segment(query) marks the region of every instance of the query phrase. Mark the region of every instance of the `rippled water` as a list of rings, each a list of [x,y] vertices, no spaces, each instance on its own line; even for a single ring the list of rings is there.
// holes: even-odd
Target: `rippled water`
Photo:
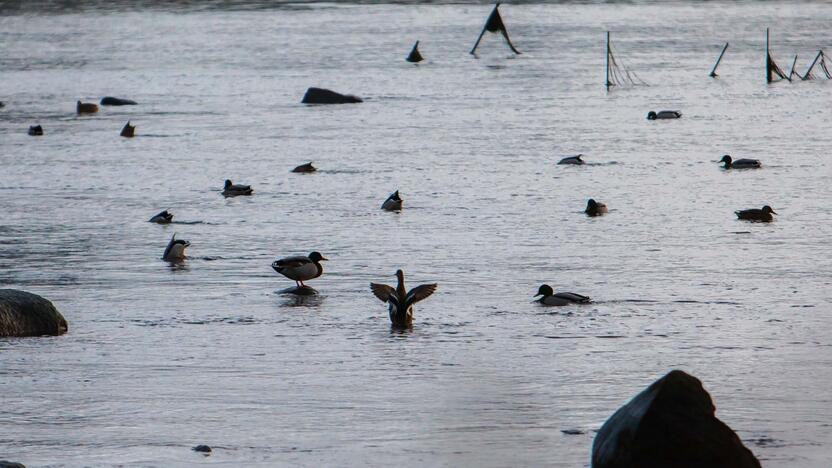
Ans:
[[[594,432],[613,411],[650,382],[674,367],[701,377],[724,419],[767,466],[827,467],[832,463],[830,279],[830,82],[764,83],[764,28],[771,26],[774,57],[787,69],[795,52],[802,73],[819,47],[830,49],[830,11],[826,3],[693,3],[619,5],[526,4],[501,7],[513,41],[524,54],[514,58],[495,36],[485,37],[478,60],[467,54],[490,8],[486,5],[397,5],[299,4],[226,10],[186,6],[38,11],[12,4],[0,18],[0,175],[0,284],[50,297],[70,322],[70,334],[58,338],[0,339],[0,456],[33,466],[184,465],[205,461],[189,448],[201,442],[215,447],[208,461],[233,466],[587,466]],[[418,306],[412,332],[391,332],[385,307],[368,292],[369,281],[392,283],[400,266],[412,283],[439,282],[439,292]],[[322,295],[303,301],[278,293],[293,283],[270,270],[274,258],[313,250],[330,258],[322,277],[310,282]],[[621,60],[651,86],[603,91],[604,32],[608,28]],[[541,283],[593,296],[593,305],[545,309],[529,302]],[[306,87],[317,85],[363,96],[365,104],[329,107],[299,105]],[[95,116],[74,116],[75,100],[96,101],[105,94],[136,99],[139,107],[105,107]],[[172,233],[191,241],[190,259],[176,268],[159,259]],[[732,211],[771,204],[780,215],[771,225],[737,222]],[[761,171],[721,171],[715,161],[724,153],[763,160]],[[254,185],[254,197],[224,199],[219,193],[224,179]],[[608,203],[610,215],[590,220],[581,213],[589,197]],[[406,202],[400,214],[379,211],[380,202],[398,188]],[[681,109],[682,120],[649,122],[643,117],[648,110]],[[415,67],[402,59],[417,38],[428,61]],[[731,42],[716,81],[706,76],[725,41]],[[163,227],[145,221],[166,207],[179,223]],[[556,166],[562,155],[585,153],[584,167]],[[291,167],[310,160],[321,170],[312,175],[290,174]],[[117,136],[127,119],[138,126],[134,140]],[[26,127],[42,123],[45,137],[26,136]]]

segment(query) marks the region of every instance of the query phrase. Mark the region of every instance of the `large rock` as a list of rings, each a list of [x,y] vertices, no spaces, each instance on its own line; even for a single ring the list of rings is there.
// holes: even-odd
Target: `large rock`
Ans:
[[[600,429],[594,441],[592,451],[592,468],[760,468],[760,463],[744,445],[734,431],[715,417],[715,406],[699,380],[679,370],[674,370],[652,384],[613,414]]]
[[[40,296],[22,291],[7,289],[0,289],[0,336],[25,336],[60,335],[67,332],[68,328],[67,322],[50,301]]]
[[[309,104],[333,104],[356,103],[360,103],[364,101],[360,98],[352,95],[344,95],[327,89],[311,87],[306,92],[302,100],[302,103]]]

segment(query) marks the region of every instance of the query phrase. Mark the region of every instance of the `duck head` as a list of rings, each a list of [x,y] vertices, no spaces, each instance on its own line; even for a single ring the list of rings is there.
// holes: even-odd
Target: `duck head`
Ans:
[[[656,120],[657,116],[656,112],[654,111],[649,111],[647,115],[647,119],[650,120]]]
[[[316,251],[312,251],[308,256],[309,259],[314,263],[318,263],[321,261],[327,261],[328,259],[322,256],[321,253],[320,253]]]
[[[553,289],[548,285],[545,284],[540,286],[538,291],[536,295],[533,297],[542,296],[552,296],[554,293]]]
[[[724,155],[720,161],[718,162],[726,164],[725,165],[725,167],[727,167],[731,166],[732,162],[732,157],[729,155]]]
[[[589,199],[587,203],[587,211],[594,211],[598,209],[598,205],[596,201],[593,199]]]
[[[226,179],[224,183],[224,188],[227,189],[228,189],[233,185],[231,180],[227,179]]]
[[[768,205],[766,205],[762,208],[762,212],[766,214],[778,214]]]

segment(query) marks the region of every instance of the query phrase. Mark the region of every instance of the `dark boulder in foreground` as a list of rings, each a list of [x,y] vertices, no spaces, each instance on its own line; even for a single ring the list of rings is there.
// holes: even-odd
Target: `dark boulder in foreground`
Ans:
[[[137,105],[137,102],[132,100],[114,97],[108,96],[101,99],[100,104],[103,105],[114,106],[133,105]]]
[[[4,460],[0,460],[0,468],[27,468],[22,463],[12,462]]]
[[[309,104],[333,104],[356,103],[360,103],[364,101],[360,98],[352,95],[344,95],[327,89],[311,87],[306,92],[302,100],[302,103]]]
[[[40,296],[22,291],[7,289],[0,289],[0,336],[26,336],[59,335],[66,333],[68,329],[67,321],[57,310],[50,301]]]
[[[760,468],[760,464],[750,450],[746,448],[733,430],[715,417],[715,406],[699,380],[679,370],[674,370],[652,384],[613,414],[604,424],[594,440],[592,451],[592,468]]]

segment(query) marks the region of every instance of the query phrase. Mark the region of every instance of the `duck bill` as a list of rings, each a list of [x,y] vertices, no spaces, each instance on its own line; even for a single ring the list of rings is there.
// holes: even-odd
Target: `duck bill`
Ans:
[[[327,261],[330,259],[323,257],[321,257],[320,261]]]
[[[772,208],[771,213],[773,214],[777,214],[779,213],[775,212]]]

